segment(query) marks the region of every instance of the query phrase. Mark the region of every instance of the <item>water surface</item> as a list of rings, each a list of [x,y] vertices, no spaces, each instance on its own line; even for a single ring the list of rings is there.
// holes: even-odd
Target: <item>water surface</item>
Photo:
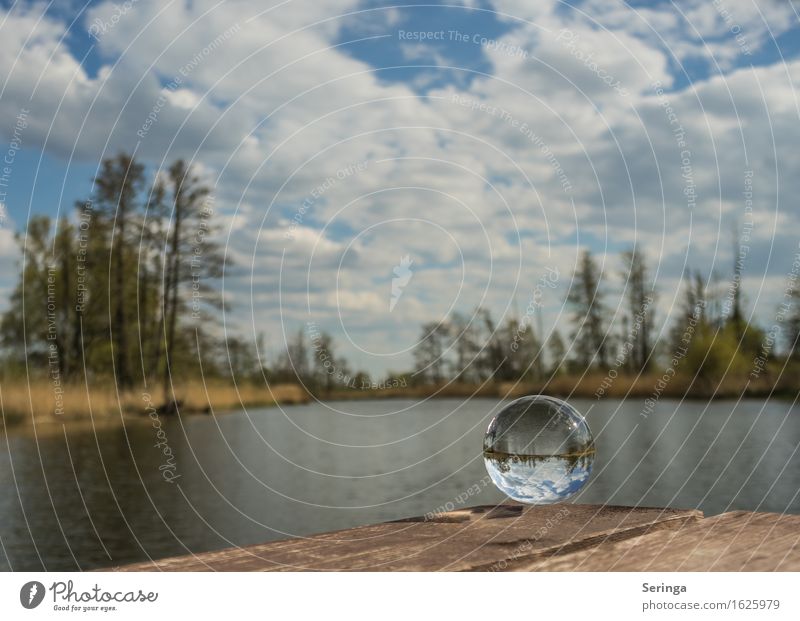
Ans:
[[[196,416],[163,420],[163,431],[173,458],[168,464],[150,419],[126,419],[123,425],[52,425],[11,429],[1,438],[0,458],[0,568],[31,571],[85,569],[315,533],[468,505],[500,502],[504,497],[489,481],[483,462],[482,438],[499,402],[491,399],[414,401],[397,400],[341,402],[254,410],[216,416]],[[574,399],[573,404],[585,414],[595,436],[596,455],[591,478],[573,502],[700,508],[709,515],[733,509],[800,513],[800,412],[787,402],[660,402],[655,412],[643,419],[640,400],[592,402]],[[163,476],[166,470],[176,479],[168,483]]]

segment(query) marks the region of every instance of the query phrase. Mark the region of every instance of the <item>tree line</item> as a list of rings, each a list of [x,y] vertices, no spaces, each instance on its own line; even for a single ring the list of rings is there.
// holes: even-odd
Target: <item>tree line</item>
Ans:
[[[212,191],[182,159],[149,177],[143,165],[130,155],[123,153],[102,161],[90,196],[75,204],[76,217],[62,216],[56,220],[44,215],[31,218],[24,234],[16,235],[22,254],[19,278],[0,321],[3,374],[37,376],[44,370],[56,382],[113,380],[122,391],[147,382],[162,384],[166,391],[175,378],[182,378],[204,367],[205,374],[225,373],[224,343],[214,336],[212,310],[223,308],[223,301],[214,284],[222,277],[226,266],[222,251],[212,239],[215,228]]]
[[[713,274],[708,278],[698,271],[685,271],[673,320],[660,322],[655,308],[659,297],[644,256],[634,248],[621,253],[618,270],[624,286],[621,306],[615,310],[608,305],[609,287],[597,259],[588,249],[581,253],[564,304],[568,315],[567,340],[554,328],[548,335],[537,334],[532,316],[510,317],[501,325],[496,325],[487,309],[477,309],[468,321],[458,313],[445,322],[423,324],[415,353],[414,379],[418,383],[436,384],[454,379],[468,382],[541,380],[564,374],[579,376],[586,373],[645,374],[668,367],[694,377],[699,384],[717,382],[725,375],[754,379],[769,369],[770,363],[781,357],[800,361],[800,290],[791,283],[784,292],[786,300],[779,311],[781,334],[768,331],[746,318],[738,248],[735,248],[733,274],[729,282]]]
[[[588,250],[581,253],[565,299],[566,334],[555,328],[545,335],[537,322],[538,304],[530,305],[523,316],[509,316],[497,322],[488,308],[478,308],[469,314],[454,311],[445,320],[422,323],[413,353],[414,367],[399,373],[391,372],[378,383],[365,371],[352,371],[347,360],[337,353],[333,337],[313,325],[290,336],[286,348],[270,371],[271,377],[285,381],[302,381],[311,391],[323,394],[336,390],[403,386],[438,385],[452,381],[474,384],[489,382],[542,382],[559,375],[579,376],[588,374],[629,375],[662,374],[666,367],[694,378],[697,387],[704,388],[726,375],[745,380],[768,372],[771,363],[782,357],[800,360],[800,348],[796,347],[800,332],[800,292],[791,286],[786,292],[790,300],[781,318],[782,330],[780,338],[746,319],[740,262],[735,262],[731,280],[693,270],[685,271],[671,318],[659,318],[656,308],[659,296],[644,255],[634,248],[621,253],[616,268],[624,285],[620,307],[614,310],[607,301],[613,292],[597,258]]]
[[[225,306],[217,285],[231,264],[213,238],[217,229],[212,192],[192,167],[181,160],[151,175],[133,156],[123,153],[102,161],[90,196],[76,204],[74,217],[32,217],[25,233],[16,235],[22,255],[18,281],[0,321],[0,371],[5,377],[46,375],[61,382],[114,382],[122,390],[151,383],[162,386],[167,404],[173,383],[191,377],[303,383],[311,393],[325,394],[336,390],[440,384],[452,380],[473,384],[491,381],[541,381],[557,375],[602,372],[645,374],[667,364],[708,382],[726,373],[764,372],[778,355],[800,359],[800,291],[790,283],[780,315],[780,336],[747,320],[742,290],[741,264],[735,251],[732,277],[728,280],[694,271],[685,272],[678,304],[672,321],[659,321],[656,310],[658,294],[644,256],[634,248],[622,253],[615,268],[624,283],[622,305],[613,310],[607,302],[612,291],[596,257],[588,250],[581,253],[565,299],[566,335],[555,329],[544,335],[535,303],[523,315],[496,320],[489,309],[479,307],[469,314],[454,312],[441,321],[423,323],[413,355],[413,368],[377,379],[364,370],[356,371],[337,351],[332,336],[311,323],[289,336],[285,349],[267,366],[260,360],[261,342],[221,336],[215,318]]]

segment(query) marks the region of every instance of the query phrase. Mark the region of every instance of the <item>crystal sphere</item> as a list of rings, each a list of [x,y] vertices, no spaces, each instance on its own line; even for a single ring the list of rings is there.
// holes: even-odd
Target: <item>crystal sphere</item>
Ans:
[[[484,438],[483,453],[486,468],[493,482],[504,494],[517,501],[533,504],[549,504],[567,499],[583,487],[590,475],[595,455],[594,439],[585,419],[576,409],[562,400],[541,395],[521,397],[506,406],[491,420]]]

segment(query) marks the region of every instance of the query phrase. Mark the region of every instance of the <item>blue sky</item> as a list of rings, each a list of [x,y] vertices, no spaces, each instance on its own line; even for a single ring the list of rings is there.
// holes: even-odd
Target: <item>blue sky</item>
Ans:
[[[499,318],[524,310],[541,275],[557,269],[560,280],[542,302],[544,331],[564,325],[563,299],[580,249],[590,247],[603,261],[614,311],[622,288],[618,251],[635,243],[647,254],[662,290],[658,319],[667,325],[686,265],[728,277],[732,260],[731,227],[753,220],[753,237],[745,264],[744,288],[750,309],[763,324],[771,322],[798,247],[799,110],[794,80],[800,78],[800,33],[794,4],[782,1],[582,2],[471,1],[404,6],[354,0],[274,2],[138,1],[129,4],[0,2],[0,137],[7,146],[18,132],[22,148],[13,155],[0,234],[0,291],[7,293],[15,279],[14,231],[23,232],[30,214],[71,214],[74,201],[87,197],[100,158],[134,148],[152,172],[179,156],[194,161],[213,188],[224,244],[238,266],[224,284],[234,310],[219,325],[246,336],[263,331],[271,354],[280,350],[285,334],[311,320],[332,332],[345,356],[375,371],[407,368],[420,323],[485,304]],[[394,309],[388,310],[393,270],[404,256],[413,258],[412,275]],[[20,131],[14,119],[28,108],[27,126]],[[744,202],[749,178],[753,193],[752,212]],[[157,120],[137,137],[155,107]]]

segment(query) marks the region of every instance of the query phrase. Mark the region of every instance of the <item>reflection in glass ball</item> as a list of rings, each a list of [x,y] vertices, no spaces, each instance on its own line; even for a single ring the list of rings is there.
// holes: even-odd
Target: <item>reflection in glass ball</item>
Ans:
[[[583,487],[590,475],[595,455],[594,439],[583,416],[572,406],[561,400],[536,394],[518,399],[505,406],[491,421],[484,438],[483,451],[486,468],[494,484],[504,493],[514,500],[532,504],[548,504],[567,499]]]

